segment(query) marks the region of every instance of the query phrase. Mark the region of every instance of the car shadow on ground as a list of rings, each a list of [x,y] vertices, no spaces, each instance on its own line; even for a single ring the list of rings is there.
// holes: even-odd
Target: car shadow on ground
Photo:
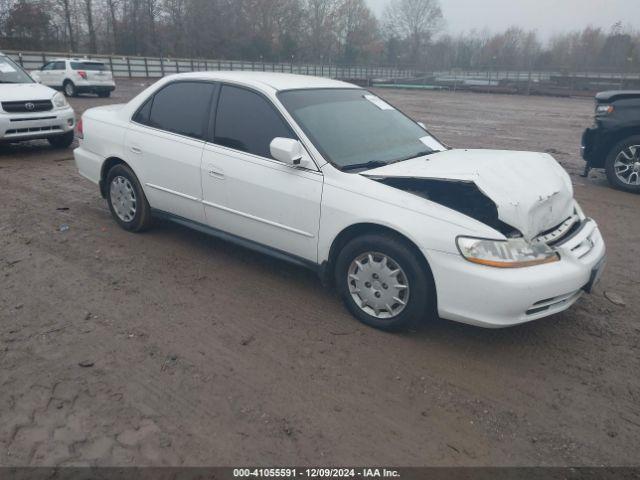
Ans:
[[[165,220],[157,220],[152,234],[175,236],[203,255],[224,255],[244,268],[256,270],[256,274],[262,276],[271,276],[285,283],[295,284],[295,288],[317,298],[319,296],[322,303],[327,303],[327,312],[340,312],[341,319],[333,319],[344,323],[342,327],[346,330],[363,328],[366,333],[376,331],[360,323],[346,310],[333,286],[324,287],[314,271],[269,256]],[[577,316],[571,313],[571,309],[562,313],[516,326],[499,329],[489,329],[460,323],[436,317],[423,322],[406,331],[386,334],[407,339],[411,342],[439,342],[450,346],[455,349],[476,350],[476,353],[487,352],[516,345],[536,344],[561,335],[568,335],[574,332]],[[336,322],[330,322],[333,328]]]

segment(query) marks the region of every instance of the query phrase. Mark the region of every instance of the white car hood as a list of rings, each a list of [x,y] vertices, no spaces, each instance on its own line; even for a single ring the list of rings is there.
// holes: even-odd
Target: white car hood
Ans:
[[[501,221],[519,230],[527,239],[531,239],[561,223],[574,213],[573,189],[569,175],[550,155],[542,153],[488,150],[464,150],[460,149],[440,152],[362,172],[364,176],[376,178],[417,178],[472,182],[497,205],[498,216]]]
[[[50,100],[56,92],[52,89],[44,85],[36,83],[25,83],[23,84],[0,84],[0,101],[21,101],[44,100]]]

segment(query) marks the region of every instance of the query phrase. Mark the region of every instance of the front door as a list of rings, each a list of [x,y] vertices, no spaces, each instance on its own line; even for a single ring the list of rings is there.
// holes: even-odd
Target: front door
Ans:
[[[223,85],[220,92],[212,138],[205,144],[202,161],[202,181],[203,201],[207,223],[212,227],[311,262],[317,262],[317,248],[323,177],[317,169],[307,169],[291,167],[273,159],[268,146],[275,137],[297,138],[269,99],[252,90],[237,86]]]

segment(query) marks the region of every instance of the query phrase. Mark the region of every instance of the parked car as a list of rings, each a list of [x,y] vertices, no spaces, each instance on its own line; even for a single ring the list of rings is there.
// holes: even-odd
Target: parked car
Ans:
[[[47,139],[52,146],[59,148],[68,148],[73,142],[74,138],[75,116],[74,112],[67,102],[63,94],[43,85],[37,83],[17,64],[0,51],[0,143],[7,143],[38,139]]]
[[[112,73],[108,66],[99,61],[76,58],[69,59],[59,58],[46,63],[38,70],[33,71],[32,75],[37,81],[50,87],[63,91],[68,97],[73,97],[83,93],[94,93],[101,97],[109,97],[115,89],[115,84]]]
[[[348,309],[365,324],[384,329],[396,329],[437,313],[444,318],[487,327],[502,327],[523,323],[565,310],[598,281],[604,265],[605,245],[595,221],[585,216],[575,200],[569,176],[550,155],[542,153],[484,150],[448,149],[421,126],[376,95],[348,83],[322,78],[272,73],[222,72],[181,74],[165,77],[126,104],[88,109],[78,127],[81,145],[73,152],[80,174],[98,185],[116,222],[127,231],[140,232],[150,228],[153,216],[164,218],[316,270],[324,280],[334,282]]]
[[[604,168],[609,182],[614,188],[635,193],[640,193],[640,91],[605,91],[597,94],[595,98],[595,120],[593,126],[585,130],[582,139],[581,151],[586,163],[584,176],[588,175],[589,170],[593,168]]]

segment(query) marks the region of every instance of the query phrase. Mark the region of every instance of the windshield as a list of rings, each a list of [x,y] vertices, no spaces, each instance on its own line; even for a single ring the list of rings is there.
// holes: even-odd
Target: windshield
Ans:
[[[365,90],[357,89],[316,89],[312,90],[294,90],[282,92],[277,96],[324,157],[338,168],[345,170],[371,168],[444,150],[445,148],[416,123],[378,97]]]
[[[105,71],[106,69],[105,64],[97,62],[71,62],[72,69],[77,70],[100,71]]]
[[[0,83],[34,83],[30,76],[19,66],[9,58],[4,56],[0,56]]]

